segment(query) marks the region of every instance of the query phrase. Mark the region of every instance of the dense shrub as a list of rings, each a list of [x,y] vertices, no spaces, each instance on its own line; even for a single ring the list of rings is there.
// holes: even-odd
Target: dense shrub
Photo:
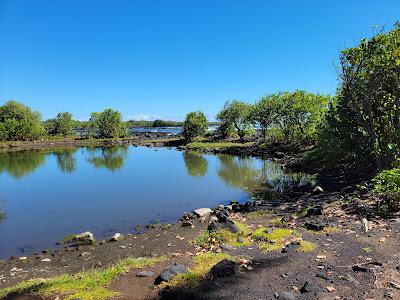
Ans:
[[[41,138],[45,135],[45,130],[43,125],[41,121],[41,117],[39,113],[33,111],[27,106],[21,103],[14,101],[8,101],[2,106],[0,106],[0,140],[33,140]]]
[[[89,135],[94,135],[98,134],[101,138],[111,138],[126,137],[128,134],[128,130],[125,124],[122,119],[122,115],[120,112],[110,109],[106,109],[102,112],[98,113],[96,112],[91,114],[89,125],[89,131],[90,131]]]
[[[183,129],[182,133],[186,141],[189,142],[191,141],[196,137],[203,135],[206,131],[208,127],[208,124],[206,116],[200,111],[196,111],[198,112],[191,112],[187,114],[184,122]]]

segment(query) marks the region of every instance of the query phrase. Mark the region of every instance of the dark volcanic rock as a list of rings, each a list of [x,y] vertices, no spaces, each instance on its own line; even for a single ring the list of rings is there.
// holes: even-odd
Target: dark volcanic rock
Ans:
[[[279,294],[278,299],[283,300],[295,300],[296,298],[296,297],[292,292],[284,291],[280,293]]]
[[[186,273],[188,272],[186,267],[185,266],[181,264],[175,263],[175,264],[171,266],[166,270],[163,271],[155,280],[155,284],[157,285],[163,282],[168,282],[173,279],[176,275]]]
[[[310,222],[305,222],[303,225],[306,229],[314,231],[321,231],[326,227],[330,224],[328,224],[324,223],[315,221],[308,221]]]
[[[319,272],[317,274],[316,272],[316,277],[323,279],[329,282],[333,282],[332,278],[331,278],[323,273]]]
[[[317,207],[312,207],[307,210],[306,218],[307,217],[314,216],[318,216],[323,214],[323,207],[321,206],[315,206]]]
[[[229,220],[228,220],[224,222],[215,221],[211,222],[208,226],[208,230],[211,231],[215,231],[223,229],[226,229],[234,233],[236,233],[240,232],[240,229],[235,225],[233,221]]]
[[[237,264],[233,261],[225,259],[224,259],[214,266],[211,270],[211,274],[215,277],[220,277],[227,276],[235,274],[238,270],[238,268]]]
[[[286,245],[285,248],[282,249],[282,253],[286,253],[291,252],[297,250],[298,246],[299,248],[300,243],[299,241],[295,241],[293,242],[292,242]]]

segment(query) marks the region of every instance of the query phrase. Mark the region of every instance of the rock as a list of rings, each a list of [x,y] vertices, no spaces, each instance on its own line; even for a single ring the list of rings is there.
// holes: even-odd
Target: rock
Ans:
[[[314,216],[318,216],[323,214],[323,207],[321,206],[314,206],[316,207],[312,207],[307,210],[306,217]]]
[[[316,231],[322,231],[326,226],[327,228],[327,224],[319,222],[311,221],[303,224],[304,227],[309,230]]]
[[[115,233],[114,236],[109,240],[112,241],[119,241],[123,239],[125,237],[120,233]]]
[[[194,214],[192,213],[185,213],[182,218],[182,220],[189,220],[194,218]]]
[[[211,270],[211,274],[215,277],[222,277],[231,275],[235,274],[238,270],[238,267],[236,263],[235,262],[230,260],[225,259],[221,261],[214,266],[213,266]]]
[[[94,235],[90,232],[88,231],[80,234],[72,235],[69,236],[64,238],[60,243],[63,244],[75,243],[77,245],[94,245],[96,242]]]
[[[218,218],[215,216],[211,216],[210,218],[210,222],[213,222],[218,221]]]
[[[151,271],[140,271],[142,272],[138,272],[136,275],[136,277],[154,277],[155,275],[155,273]]]
[[[40,260],[43,262],[51,262],[51,259],[47,258]]]
[[[224,244],[220,246],[221,249],[230,251],[235,250],[235,247],[231,246],[233,245]]]
[[[235,225],[233,221],[229,220],[228,220],[224,222],[211,222],[208,226],[208,230],[211,231],[216,231],[222,229],[226,229],[234,233],[239,233],[240,231],[240,229]]]
[[[283,300],[295,300],[296,298],[296,297],[292,292],[284,291],[280,293],[279,294],[278,299]]]
[[[314,275],[319,278],[323,279],[329,282],[333,282],[332,278],[331,278],[323,273],[319,272]]]
[[[193,226],[192,222],[188,221],[183,221],[182,223],[182,227],[193,227]]]
[[[235,200],[231,200],[233,201],[230,201],[230,205],[235,205],[239,204],[239,201]]]
[[[288,244],[282,249],[282,253],[286,253],[291,252],[297,250],[298,246],[299,248],[300,242],[298,241],[293,241]]]
[[[301,286],[300,291],[302,294],[311,292],[315,290],[314,286],[312,285],[310,285],[310,284],[307,280],[302,287]]]
[[[79,256],[79,257],[84,258],[88,257],[92,254],[89,252],[82,252]]]
[[[278,151],[276,151],[273,156],[275,157],[273,158],[276,158],[281,159],[285,157],[285,153]]]
[[[209,208],[200,208],[193,211],[193,213],[199,217],[204,217],[209,215],[210,213],[211,215],[212,210]]]
[[[185,266],[181,264],[175,263],[175,264],[171,266],[167,269],[162,272],[155,280],[155,284],[157,285],[163,282],[168,282],[174,278],[172,277],[174,277],[179,274],[183,274],[188,272],[186,267]]]
[[[314,195],[318,195],[322,193],[324,193],[324,191],[322,187],[318,186],[317,186],[313,189],[312,194]]]
[[[371,270],[363,266],[355,265],[353,267],[352,265],[352,270],[355,272],[368,272]]]

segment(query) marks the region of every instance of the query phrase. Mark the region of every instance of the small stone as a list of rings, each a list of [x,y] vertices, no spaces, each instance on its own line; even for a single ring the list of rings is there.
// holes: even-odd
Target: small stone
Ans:
[[[23,257],[19,257],[19,261],[20,259],[22,261],[27,259],[27,257],[25,256]]]
[[[138,272],[136,275],[136,277],[154,277],[155,275],[155,273],[151,271],[140,271],[142,272]]]
[[[51,262],[51,259],[47,258],[40,260],[43,262]]]
[[[278,299],[283,300],[295,300],[296,298],[295,296],[292,292],[284,291],[279,294]]]
[[[189,221],[183,221],[182,223],[182,227],[192,227],[193,225],[193,223]]]
[[[221,249],[230,251],[235,250],[235,247],[231,246],[233,245],[224,244],[220,246]]]
[[[317,195],[323,193],[324,191],[322,187],[318,186],[316,186],[313,190],[313,192],[312,190],[313,195]]]
[[[327,292],[334,292],[336,289],[332,286],[328,286],[325,288],[329,291]]]
[[[183,274],[188,272],[186,267],[185,266],[181,264],[175,263],[175,264],[171,266],[167,269],[162,272],[155,280],[155,284],[157,285],[163,282],[168,282],[172,280],[175,276],[179,274]]]
[[[123,239],[125,237],[120,233],[115,233],[114,236],[109,240],[112,241],[119,241]]]
[[[193,213],[197,215],[199,217],[204,217],[209,215],[210,213],[211,215],[212,210],[209,208],[200,208],[193,211]]]
[[[88,257],[92,254],[89,252],[82,252],[79,256],[79,257],[84,258]]]

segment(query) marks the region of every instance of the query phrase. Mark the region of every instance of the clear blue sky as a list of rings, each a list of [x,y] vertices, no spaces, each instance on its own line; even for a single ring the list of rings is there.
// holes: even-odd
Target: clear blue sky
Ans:
[[[201,109],[212,119],[226,100],[237,99],[251,102],[267,93],[283,90],[305,89],[313,92],[334,93],[337,83],[334,64],[341,49],[354,45],[362,37],[372,35],[372,25],[379,25],[389,29],[400,17],[400,0],[377,0],[373,1],[327,0],[280,1],[190,0],[95,1],[83,0],[0,0],[0,104],[9,99],[18,100],[41,112],[44,119],[54,117],[59,111],[71,111],[76,119],[87,119],[91,111],[99,111],[111,106],[123,113],[125,119],[136,117],[147,118],[182,119],[187,112]]]

